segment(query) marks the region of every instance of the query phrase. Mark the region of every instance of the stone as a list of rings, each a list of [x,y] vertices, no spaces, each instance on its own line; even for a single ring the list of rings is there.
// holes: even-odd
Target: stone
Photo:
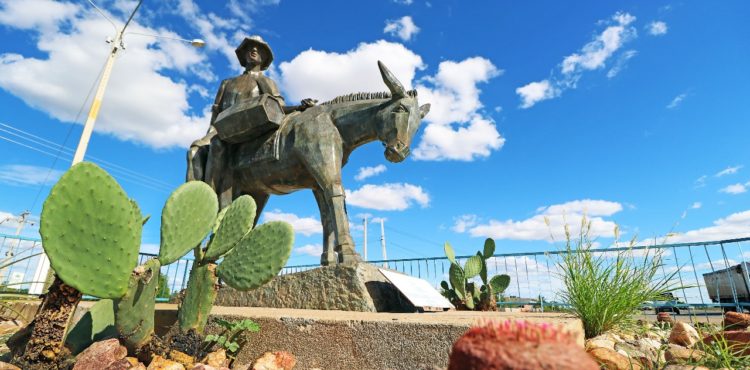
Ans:
[[[181,364],[186,368],[192,368],[195,362],[195,358],[180,351],[174,350],[170,350],[168,357],[172,360]]]
[[[724,326],[725,330],[739,330],[748,328],[750,325],[750,314],[739,313],[730,311],[724,314]]]
[[[603,337],[602,335],[586,340],[585,347],[586,350],[597,348],[607,348],[611,350],[615,350],[615,342],[609,338]]]
[[[403,296],[383,275],[376,266],[364,263],[359,263],[353,266],[343,265],[327,266],[297,273],[279,276],[261,287],[250,291],[238,291],[225,285],[218,291],[215,306],[287,308],[379,312],[414,312],[415,308]]]
[[[217,368],[203,363],[198,363],[193,366],[191,370],[217,370]]]
[[[296,364],[296,359],[292,354],[282,351],[278,351],[276,352],[267,352],[257,360],[253,365],[252,370],[292,370]]]
[[[711,370],[710,368],[702,366],[690,365],[686,365],[670,364],[663,368],[663,370]]]
[[[132,368],[133,366],[130,361],[127,360],[127,358],[123,358],[110,364],[109,366],[104,369],[107,370],[127,370]]]
[[[689,348],[702,339],[694,328],[690,325],[686,323],[681,322],[677,322],[673,327],[670,333],[669,338],[669,343],[677,344]]]
[[[671,314],[667,312],[659,312],[657,315],[657,322],[673,324],[674,323],[674,319],[673,319]]]
[[[157,355],[158,356],[154,356],[151,362],[147,368],[147,370],[185,370],[185,367],[181,364],[177,362],[169,360]]]
[[[18,367],[14,365],[8,363],[2,362],[0,362],[0,370],[23,370]]]
[[[206,356],[201,362],[209,366],[214,367],[219,367],[228,366],[228,363],[225,349],[220,349],[210,353],[206,355]]]
[[[611,370],[642,370],[643,368],[641,364],[616,351],[605,348],[595,348],[587,352],[592,356],[593,359],[605,368]]]
[[[99,370],[104,369],[114,362],[125,358],[127,354],[127,349],[119,343],[119,342],[116,338],[106,340],[97,342],[94,343],[78,355],[73,370]]]
[[[705,353],[701,351],[696,349],[692,349],[681,346],[674,344],[670,344],[665,352],[665,361],[673,363],[683,363],[689,361],[698,361],[702,359],[705,355]]]
[[[702,341],[705,344],[710,344],[721,338],[725,341],[728,347],[734,349],[735,355],[746,356],[750,356],[750,332],[746,331],[724,331],[724,332],[706,336]]]
[[[620,353],[646,367],[649,368],[653,367],[658,362],[659,356],[658,351],[654,350],[649,346],[641,347],[639,342],[633,341],[625,342],[615,343],[615,350]]]

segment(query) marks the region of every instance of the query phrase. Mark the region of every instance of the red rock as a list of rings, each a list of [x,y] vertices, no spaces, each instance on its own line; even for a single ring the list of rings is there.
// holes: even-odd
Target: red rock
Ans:
[[[586,354],[584,350],[575,343],[573,337],[555,327],[549,325],[528,323],[521,321],[507,321],[502,323],[489,323],[470,329],[454,343],[450,356],[448,370],[480,370],[523,369],[593,370],[599,369],[597,363]]]
[[[674,319],[672,317],[670,313],[666,312],[659,312],[657,315],[657,322],[674,323]]]
[[[119,360],[124,359],[127,354],[127,349],[120,344],[118,340],[114,338],[94,343],[78,355],[73,370],[100,370],[105,369],[111,364]]]
[[[710,344],[719,339],[723,339],[731,350],[732,349],[735,355],[746,356],[750,356],[750,332],[746,331],[724,331],[724,332],[706,336],[703,340],[703,344]]]
[[[750,314],[747,314],[735,312],[727,312],[724,316],[724,326],[725,330],[736,330],[745,329],[750,326]]]
[[[674,326],[669,336],[669,343],[671,343],[686,347],[692,347],[696,343],[701,340],[700,336],[696,330],[690,325],[686,323],[681,322],[677,322]]]
[[[185,370],[185,367],[181,364],[177,362],[166,359],[160,356],[154,356],[151,362],[147,368],[147,370]]]
[[[292,370],[296,364],[296,358],[290,353],[283,351],[279,351],[275,352],[267,352],[254,363],[252,370]]]
[[[133,364],[125,358],[124,358],[110,364],[109,366],[104,369],[107,370],[126,370],[131,369],[132,366],[133,368]]]

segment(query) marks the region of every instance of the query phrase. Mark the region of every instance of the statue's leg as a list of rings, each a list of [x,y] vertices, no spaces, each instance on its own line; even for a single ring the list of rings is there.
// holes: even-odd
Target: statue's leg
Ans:
[[[186,181],[203,181],[207,158],[209,149],[209,145],[204,145],[202,146],[191,146],[187,153],[187,170]]]
[[[335,249],[335,243],[336,239],[333,225],[332,224],[331,212],[328,207],[328,203],[326,202],[323,190],[319,189],[313,189],[313,192],[320,211],[321,221],[323,229],[323,250],[320,262],[322,266],[327,266],[335,264],[337,260]]]
[[[229,158],[227,145],[216,136],[211,139],[204,181],[214,189],[219,199],[220,208],[222,209],[231,204],[233,193],[232,187],[233,183],[233,175],[228,164]]]

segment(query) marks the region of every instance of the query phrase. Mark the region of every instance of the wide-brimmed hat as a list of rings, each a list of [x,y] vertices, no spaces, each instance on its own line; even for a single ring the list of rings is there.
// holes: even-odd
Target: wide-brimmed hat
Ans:
[[[270,47],[261,37],[256,35],[244,38],[242,42],[235,51],[239,61],[242,66],[245,67],[247,62],[246,60],[246,56],[249,48],[253,45],[263,49],[266,54],[266,59],[262,61],[261,70],[266,70],[270,65],[273,60],[273,55],[272,51]]]

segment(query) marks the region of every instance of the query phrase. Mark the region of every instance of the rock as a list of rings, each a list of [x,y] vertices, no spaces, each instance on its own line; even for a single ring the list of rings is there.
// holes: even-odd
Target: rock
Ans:
[[[701,340],[700,336],[694,328],[690,325],[682,322],[677,322],[674,326],[669,336],[669,343],[675,344],[690,348],[696,343]]]
[[[710,368],[702,366],[690,365],[684,365],[670,364],[663,368],[663,370],[711,370]]]
[[[704,344],[708,345],[719,339],[723,339],[728,347],[734,351],[735,355],[746,356],[750,356],[750,331],[724,331],[724,332],[706,336],[702,341]]]
[[[138,359],[134,357],[126,357],[125,359],[129,361],[131,364],[131,366],[136,366],[140,363]]]
[[[134,366],[126,359],[128,358],[124,358],[110,364],[109,366],[104,369],[107,370],[127,370],[132,368]]]
[[[114,338],[94,343],[78,355],[73,370],[100,370],[105,369],[114,362],[125,358],[127,354],[127,349],[119,343],[117,339]]]
[[[615,346],[615,341],[601,335],[596,337],[586,340],[585,345],[586,350],[597,348],[607,348],[613,351]]]
[[[674,323],[674,319],[673,319],[671,314],[667,312],[659,312],[657,315],[657,322],[673,324]]]
[[[217,368],[203,363],[199,363],[194,365],[191,370],[217,370]]]
[[[275,352],[265,352],[254,364],[251,370],[292,370],[296,364],[296,358],[291,354],[284,351],[279,351]]]
[[[644,365],[648,368],[654,367],[654,366],[658,361],[659,356],[658,351],[654,350],[649,346],[641,347],[638,342],[634,341],[629,342],[615,343],[615,350],[629,358],[638,362],[639,364]]]
[[[670,344],[665,352],[665,361],[672,363],[683,363],[689,361],[698,361],[702,359],[705,355],[705,353],[699,350],[695,349],[691,349],[681,346],[674,344]]]
[[[750,314],[747,314],[735,312],[727,312],[724,316],[724,326],[725,330],[739,330],[748,328],[750,325]]]
[[[18,367],[14,365],[8,363],[2,362],[0,362],[0,370],[23,370]]]
[[[629,359],[628,357],[613,350],[605,348],[596,348],[588,351],[589,355],[604,368],[611,370],[642,370],[643,368],[637,361]]]
[[[157,355],[153,358],[151,362],[147,368],[147,370],[185,370],[185,367],[181,364],[177,362],[169,360]]]
[[[223,348],[218,350],[210,353],[206,355],[206,356],[201,362],[212,367],[223,367],[229,365],[227,359],[226,352]]]
[[[180,351],[174,350],[170,350],[168,357],[172,360],[181,364],[186,368],[192,368],[195,362],[195,358]]]

